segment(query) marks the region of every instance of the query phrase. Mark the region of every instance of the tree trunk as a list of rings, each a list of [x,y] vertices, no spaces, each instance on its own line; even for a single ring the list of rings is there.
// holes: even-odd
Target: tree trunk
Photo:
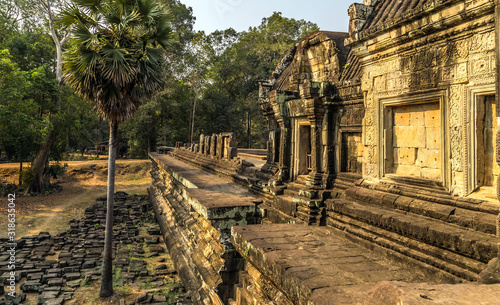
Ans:
[[[33,181],[31,185],[28,190],[30,192],[37,193],[41,193],[45,191],[45,182],[46,182],[44,177],[47,169],[46,166],[48,158],[49,158],[50,148],[55,139],[56,135],[55,126],[49,133],[46,138],[44,142],[37,152],[35,158],[32,163],[32,169],[34,170],[34,174]]]
[[[190,143],[192,144],[194,140],[194,134],[195,120],[196,102],[196,97],[193,102],[193,107],[191,123],[190,130]]]
[[[22,184],[22,178],[23,162],[21,158],[20,160],[20,164],[19,179],[19,186],[23,185]]]
[[[28,189],[29,192],[41,193],[45,191],[46,180],[44,179],[44,175],[47,169],[46,166],[52,144],[55,140],[57,128],[53,118],[61,108],[59,97],[56,95],[54,98],[56,108],[55,112],[51,113],[49,117],[54,125],[53,128],[38,151],[32,164],[32,167],[34,171],[34,177],[32,185]],[[68,33],[61,39],[58,38],[54,21],[51,4],[48,0],[39,0],[43,7],[48,17],[50,33],[53,39],[56,50],[56,67],[55,71],[59,86],[60,89],[62,85],[62,57],[63,53],[62,46],[69,37]]]
[[[251,146],[251,125],[250,112],[247,112],[247,135],[248,147],[250,150]]]
[[[108,158],[108,171],[107,194],[107,207],[106,218],[105,239],[102,268],[101,286],[99,294],[100,297],[109,297],[113,295],[113,281],[112,264],[113,242],[113,212],[114,196],[115,174],[115,164],[118,142],[117,136],[118,124],[110,121],[109,155]]]

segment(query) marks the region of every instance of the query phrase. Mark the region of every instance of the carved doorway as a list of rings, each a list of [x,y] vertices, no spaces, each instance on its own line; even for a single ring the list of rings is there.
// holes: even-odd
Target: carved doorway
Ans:
[[[363,151],[363,147],[361,139],[362,137],[361,132],[341,132],[341,141],[340,168],[341,172],[346,172],[362,175],[362,163],[360,160],[362,157]]]
[[[475,174],[474,189],[480,188],[490,189],[491,196],[487,197],[494,197],[494,191],[496,184],[497,177],[500,172],[500,168],[496,162],[495,158],[496,152],[496,143],[495,139],[498,128],[496,113],[495,95],[478,95],[476,102],[476,115],[475,124],[472,136],[476,139],[473,142],[476,151],[475,162]]]
[[[292,180],[296,180],[300,175],[306,175],[310,172],[311,168],[311,126],[308,120],[298,120],[295,126],[295,130],[293,160],[293,175]]]

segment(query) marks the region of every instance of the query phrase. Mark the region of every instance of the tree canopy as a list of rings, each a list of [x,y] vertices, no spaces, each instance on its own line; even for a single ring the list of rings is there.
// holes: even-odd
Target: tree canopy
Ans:
[[[14,87],[4,86],[3,104],[10,93],[25,107],[17,107],[17,113],[35,121],[23,125],[34,126],[33,145],[25,146],[27,152],[21,159],[30,162],[52,129],[55,133],[49,156],[53,160],[66,158],[68,153],[90,149],[98,142],[105,140],[108,135],[106,120],[100,119],[88,101],[96,96],[116,98],[114,103],[104,104],[97,109],[106,114],[121,96],[128,95],[127,107],[136,110],[135,117],[120,126],[120,132],[130,157],[143,157],[158,145],[174,145],[176,141],[188,142],[192,134],[195,141],[201,133],[207,134],[234,131],[241,146],[264,147],[267,135],[257,99],[258,80],[268,78],[282,57],[299,39],[319,28],[309,21],[288,18],[277,12],[263,19],[260,24],[239,33],[231,28],[210,33],[194,31],[193,26],[196,19],[191,8],[176,0],[148,0],[142,9],[147,9],[148,4],[159,3],[169,10],[173,41],[169,54],[158,52],[162,42],[145,46],[135,45],[135,51],[127,51],[134,46],[132,26],[146,16],[138,9],[136,14],[124,18],[117,15],[119,10],[108,5],[111,1],[85,0],[23,1],[5,0],[0,7],[0,50],[8,50],[2,54],[2,60],[13,68],[3,73],[5,78],[19,79]],[[85,56],[87,66],[66,65],[65,70],[84,71],[79,77],[97,84],[98,91],[79,90],[86,98],[78,97],[73,89],[58,86],[56,46],[47,13],[47,4],[53,12],[60,12],[64,7],[66,14],[61,17],[62,23],[54,23],[55,34],[68,54],[86,48],[79,56]],[[116,91],[116,84],[125,84],[135,73],[150,73],[146,81],[153,83],[159,80],[158,92],[147,98],[138,88],[149,87],[130,83],[127,92]],[[79,25],[73,23],[84,3],[91,5],[107,5],[108,12],[79,19]],[[12,131],[5,129],[4,137],[0,141],[0,155],[10,160],[20,159],[9,152],[5,144],[21,129],[13,127]],[[121,27],[121,38],[107,44],[101,43],[106,39],[105,26]],[[141,56],[150,59],[149,67],[143,66],[140,71],[131,68],[124,62]],[[103,82],[117,72],[120,62],[127,76],[117,79],[115,84]],[[102,75],[93,68],[106,63],[116,63]],[[63,40],[69,29],[78,29],[72,40]],[[99,18],[105,21],[98,32],[95,21]],[[114,118],[125,119],[124,113],[113,113]],[[1,120],[7,117],[5,105]],[[78,81],[67,78],[68,83]],[[119,3],[132,3],[127,0]]]

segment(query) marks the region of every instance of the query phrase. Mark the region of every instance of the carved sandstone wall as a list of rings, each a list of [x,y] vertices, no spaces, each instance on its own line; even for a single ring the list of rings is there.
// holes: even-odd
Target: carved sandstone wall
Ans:
[[[443,184],[454,194],[463,196],[471,192],[475,186],[471,178],[470,165],[474,161],[468,148],[473,146],[474,138],[470,124],[474,121],[472,109],[476,107],[473,101],[479,94],[495,93],[495,58],[494,5],[492,1],[483,0],[470,2],[456,1],[446,1],[436,2],[424,12],[420,8],[407,12],[407,18],[377,22],[372,19],[370,27],[351,32],[351,37],[348,41],[358,57],[363,68],[362,81],[362,90],[366,92],[365,103],[366,112],[363,121],[364,147],[364,177],[375,179],[382,178],[388,173],[386,160],[388,152],[384,147],[384,132],[391,132],[388,120],[384,113],[384,109],[394,108],[398,113],[404,111],[397,106],[410,107],[418,103],[427,104],[438,102],[441,119],[440,134],[431,136],[440,140],[439,155],[442,160],[428,168],[440,169],[442,173],[424,174],[420,171],[418,175],[430,178],[440,178]],[[390,1],[383,1],[374,8],[377,15],[383,15],[381,6]]]

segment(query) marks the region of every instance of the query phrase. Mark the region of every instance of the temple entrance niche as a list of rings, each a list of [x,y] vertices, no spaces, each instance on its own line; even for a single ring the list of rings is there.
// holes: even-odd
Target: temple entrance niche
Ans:
[[[475,128],[473,136],[475,139],[474,143],[476,150],[475,162],[476,170],[475,188],[479,187],[487,189],[489,186],[493,199],[495,196],[495,189],[497,176],[500,172],[500,168],[496,162],[495,158],[496,152],[496,143],[495,138],[498,128],[496,113],[495,95],[480,95],[476,97],[476,113]]]
[[[441,158],[441,114],[439,101],[432,101],[432,102],[405,104],[385,107],[384,114],[384,123],[385,127],[383,132],[384,144],[385,173],[400,176],[405,176],[428,179],[438,181],[442,181]]]
[[[281,136],[281,132],[278,128],[273,134],[274,136],[273,140],[274,146],[273,144],[274,154],[274,158],[273,162],[278,162],[279,160],[280,154]]]
[[[299,175],[307,175],[311,170],[311,130],[311,126],[308,120],[297,120],[295,131],[295,145],[293,162],[294,166],[292,179],[296,179]]]
[[[362,135],[361,132],[341,132],[341,147],[340,168],[341,172],[347,172],[357,174],[362,174],[362,163],[361,159],[363,155]]]

